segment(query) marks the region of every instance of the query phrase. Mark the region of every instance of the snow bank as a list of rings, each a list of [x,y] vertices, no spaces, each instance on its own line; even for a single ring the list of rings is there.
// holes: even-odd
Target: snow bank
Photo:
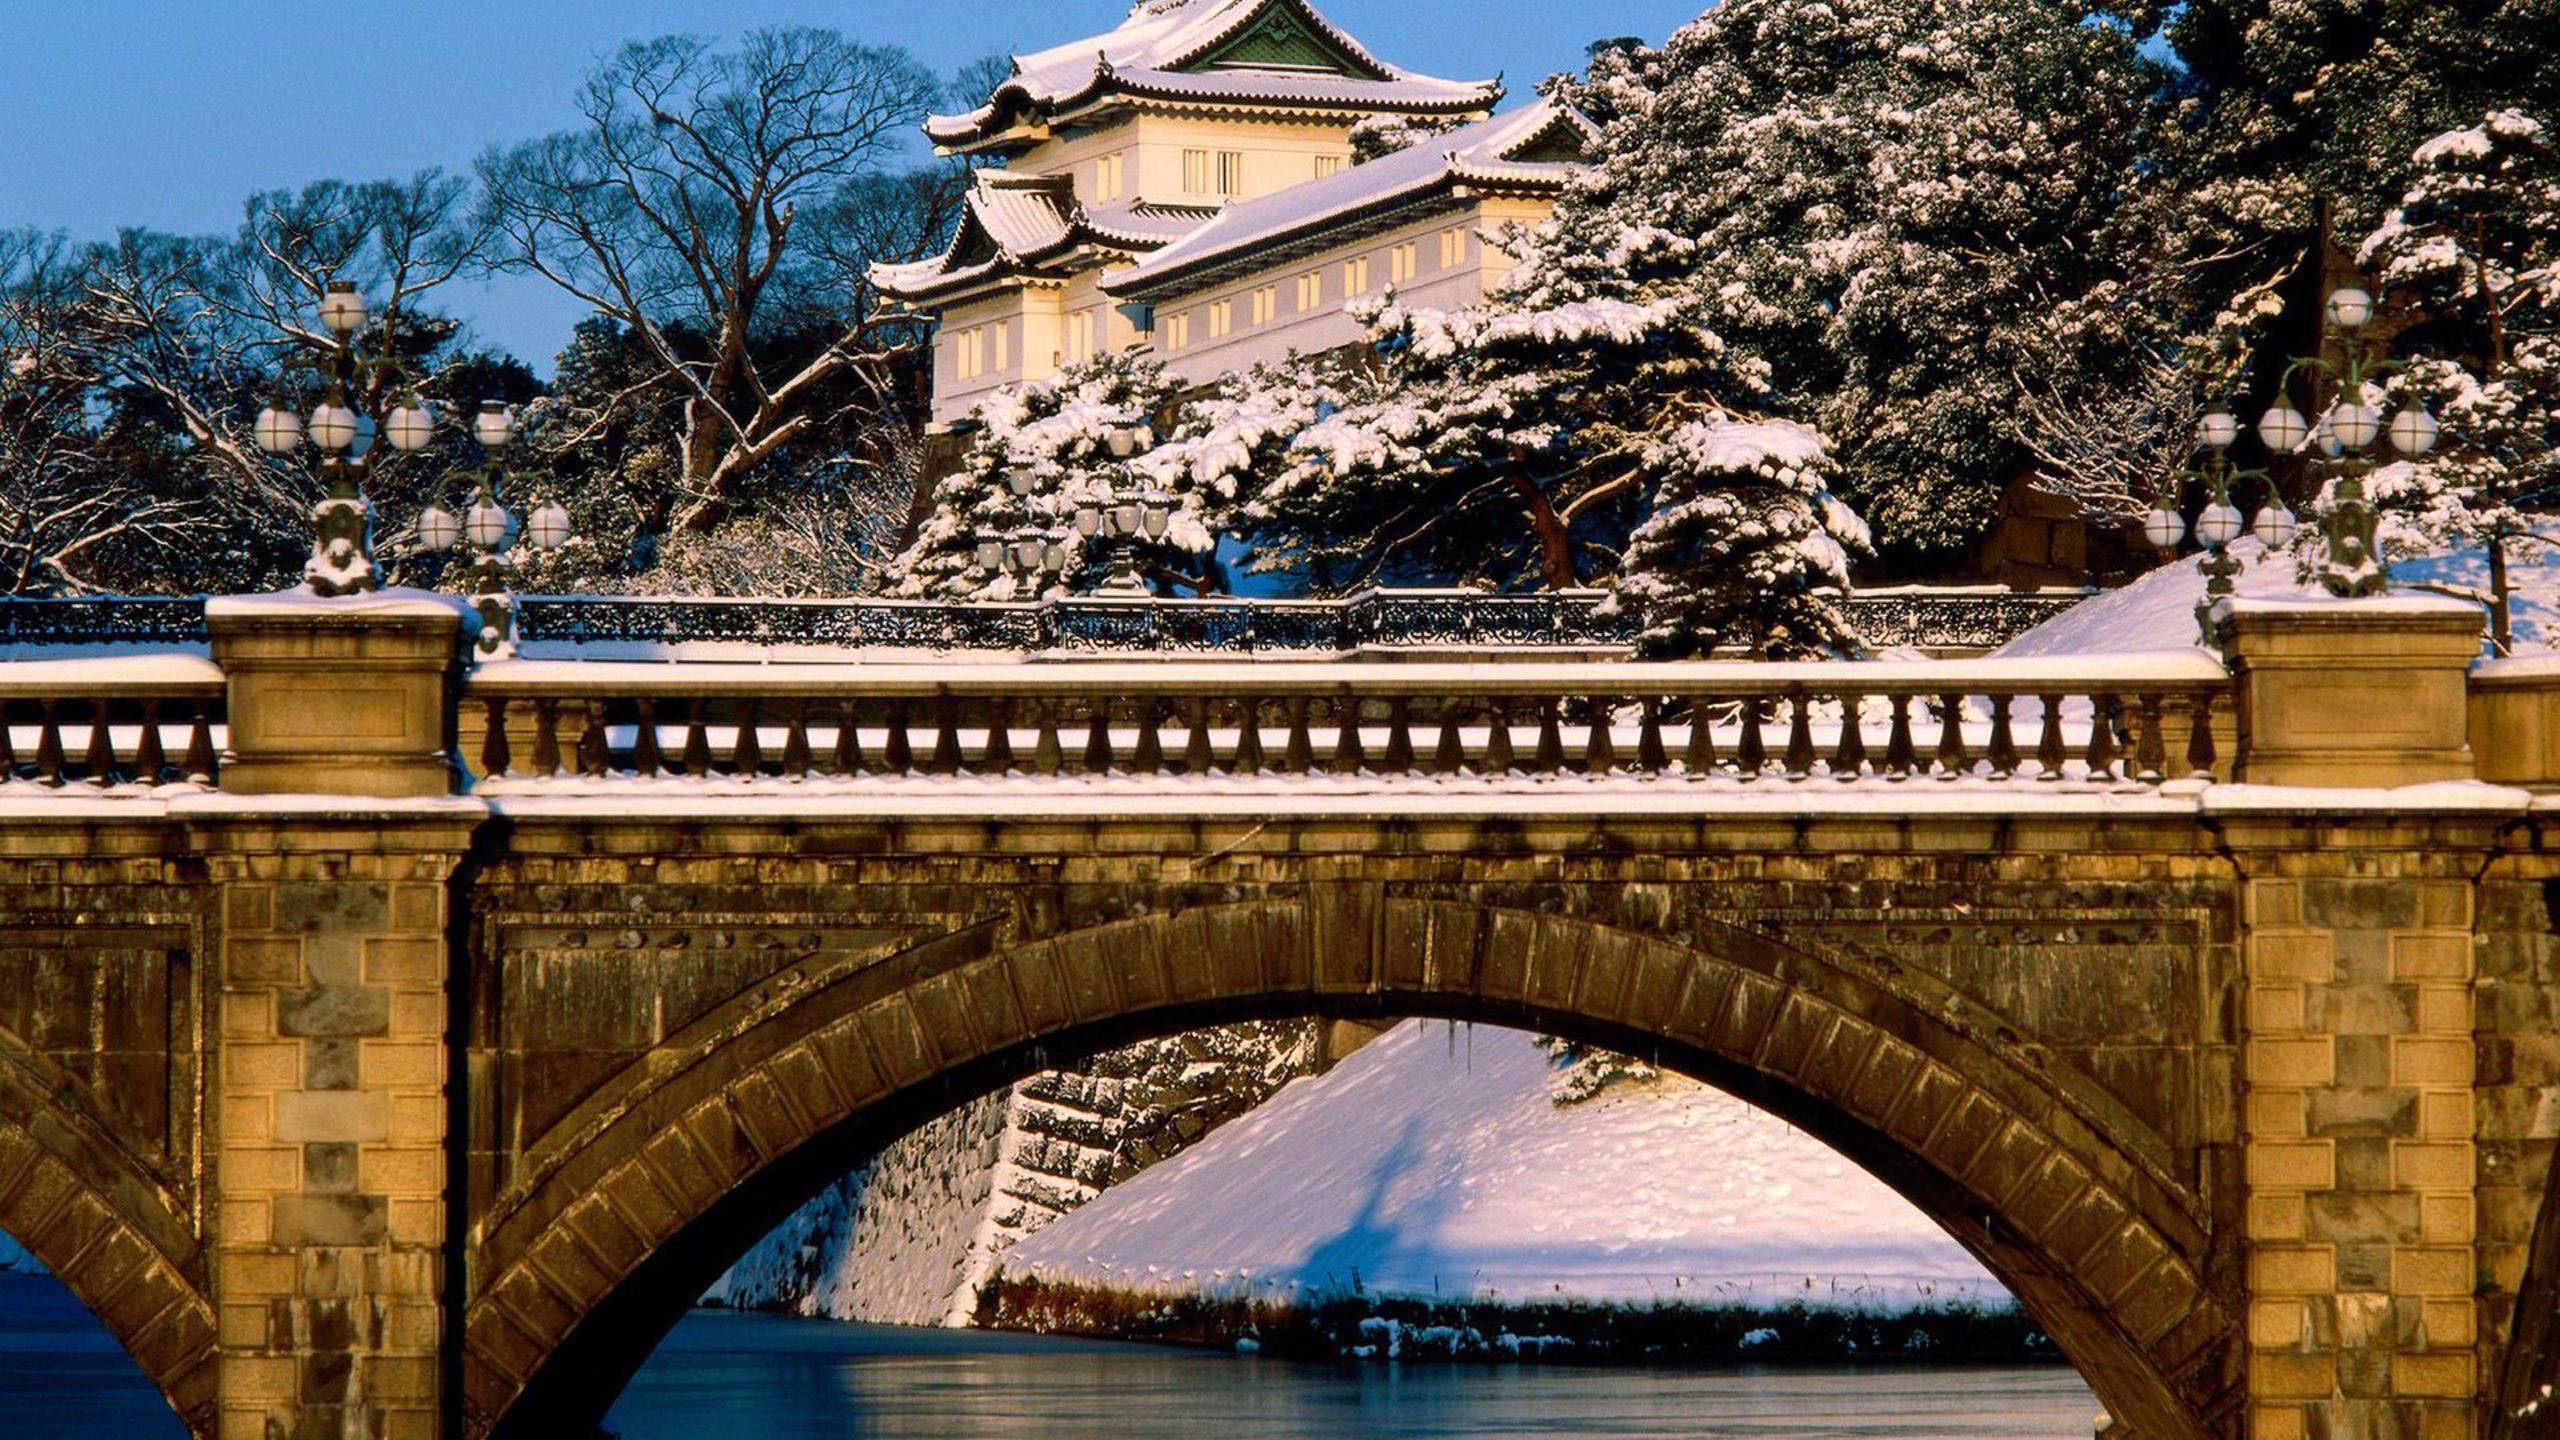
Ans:
[[[2195,646],[2201,641],[2194,610],[2205,595],[2200,555],[2191,555],[2154,571],[2129,586],[2087,600],[1992,652],[1998,658],[2043,658],[2148,651]],[[2513,546],[2509,559],[2514,633],[2519,654],[2551,649],[2560,639],[2560,548],[2528,541]],[[2393,558],[2390,569],[2394,597],[2422,597],[2449,591],[2485,593],[2488,587],[2486,553],[2470,550]],[[2328,602],[2326,591],[2300,578],[2297,558],[2289,552],[2272,552],[2246,538],[2231,548],[2244,567],[2235,581],[2235,594],[2246,599]]]
[[[1556,1107],[1552,1063],[1522,1031],[1408,1021],[1322,1075],[1304,1079],[1184,1154],[1127,1181],[1014,1248],[1007,1269],[1056,1279],[1280,1295],[1311,1288],[1522,1301],[1551,1298],[1785,1305],[1901,1306],[1931,1300],[2005,1301],[2005,1293],[1962,1248],[1895,1194],[1798,1130],[1721,1092],[1678,1078],[1614,1089],[1580,1106]]]

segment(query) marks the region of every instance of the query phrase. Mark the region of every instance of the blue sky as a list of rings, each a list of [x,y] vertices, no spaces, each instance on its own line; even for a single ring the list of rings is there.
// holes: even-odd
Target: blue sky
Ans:
[[[125,224],[182,232],[229,231],[247,194],[324,177],[375,178],[433,165],[464,170],[485,146],[560,129],[576,118],[570,101],[582,72],[620,41],[676,31],[729,35],[777,22],[831,25],[867,42],[901,44],[945,72],[989,51],[1030,50],[1110,28],[1126,10],[1125,0],[944,0],[891,4],[862,0],[623,0],[605,5],[552,0],[447,0],[431,5],[367,0],[32,0],[12,8],[9,44],[0,47],[0,226],[30,225],[103,239]],[[1577,65],[1591,37],[1634,34],[1657,41],[1704,6],[1705,0],[1596,0],[1592,3],[1489,3],[1485,0],[1320,0],[1324,11],[1392,61],[1458,78],[1505,74],[1517,100],[1543,74]],[[538,281],[504,280],[451,301],[485,340],[522,355],[544,371],[580,310]]]

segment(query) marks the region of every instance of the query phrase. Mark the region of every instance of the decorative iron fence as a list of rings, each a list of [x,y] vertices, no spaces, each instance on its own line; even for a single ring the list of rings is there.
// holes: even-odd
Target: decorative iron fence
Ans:
[[[1072,598],[1020,604],[885,600],[681,599],[605,596],[527,596],[519,599],[519,634],[529,644],[636,650],[700,644],[962,652],[1347,654],[1365,650],[1497,650],[1535,647],[1592,652],[1625,651],[1636,638],[1633,620],[1606,609],[1606,591],[1498,595],[1471,591],[1373,590],[1334,600]],[[1871,647],[1979,651],[1996,647],[2086,598],[2081,591],[1911,590],[1862,591],[1848,601],[1852,618]],[[202,597],[116,597],[0,600],[0,646],[202,644],[206,639]]]

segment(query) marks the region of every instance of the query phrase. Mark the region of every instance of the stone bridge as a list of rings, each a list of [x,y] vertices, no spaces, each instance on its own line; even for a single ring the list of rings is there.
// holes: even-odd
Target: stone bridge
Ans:
[[[2560,1243],[2549,1159],[2559,1126],[2560,666],[2478,662],[2477,612],[2434,601],[2227,609],[2222,652],[2026,664],[696,664],[512,661],[461,667],[454,610],[396,599],[215,602],[210,653],[0,662],[0,1224],[64,1277],[202,1436],[467,1439],[582,1434],[691,1298],[772,1222],[890,1136],[964,1099],[1076,1053],[1244,1015],[1447,1016],[1534,1027],[1653,1057],[1783,1114],[1907,1195],[2009,1285],[2099,1393],[2115,1437],[2553,1437]]]

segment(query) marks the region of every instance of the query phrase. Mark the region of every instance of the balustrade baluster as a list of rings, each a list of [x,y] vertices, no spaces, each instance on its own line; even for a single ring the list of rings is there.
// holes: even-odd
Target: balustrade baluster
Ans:
[[[551,778],[560,770],[560,753],[557,736],[558,704],[557,699],[541,698],[534,702],[536,722],[532,760],[533,773],[538,778]]]
[[[1611,727],[1613,717],[1608,697],[1590,697],[1591,712],[1581,764],[1584,773],[1599,776],[1610,774],[1617,768],[1617,756]]]
[[[1138,734],[1131,758],[1131,772],[1142,775],[1159,775],[1165,773],[1165,759],[1160,730],[1160,699],[1146,695],[1138,700]]]
[[[1992,729],[1986,758],[1993,778],[2004,779],[2014,776],[2020,765],[2021,757],[2015,741],[2012,720],[2013,697],[2003,694],[1989,697],[1992,713]]]
[[[1972,763],[1963,734],[1964,697],[1957,694],[1942,694],[1938,698],[1940,709],[1940,732],[1935,757],[1940,779],[1953,780],[1969,772]]]
[[[711,755],[708,738],[707,718],[708,700],[697,697],[686,701],[686,730],[681,753],[682,773],[690,778],[705,778],[711,772]]]
[[[1686,698],[1689,732],[1684,749],[1683,767],[1691,777],[1703,777],[1715,773],[1720,763],[1714,738],[1712,701],[1706,696],[1691,696]]]
[[[1305,696],[1292,696],[1288,702],[1289,727],[1283,757],[1283,769],[1286,773],[1303,775],[1309,773],[1314,765],[1312,741],[1308,723],[1309,701]]]
[[[1088,700],[1089,722],[1082,758],[1083,772],[1093,775],[1108,774],[1115,760],[1109,728],[1109,701],[1096,695]]]
[[[1059,775],[1063,769],[1063,749],[1059,725],[1059,711],[1062,701],[1052,699],[1031,701],[1038,719],[1031,768],[1034,774],[1046,777]]]
[[[962,765],[962,749],[959,737],[956,699],[945,693],[936,697],[936,733],[929,760],[929,771],[936,775],[949,776],[958,774]]]
[[[141,701],[142,721],[136,752],[133,777],[136,782],[148,786],[158,786],[163,782],[166,765],[166,753],[161,733],[162,701],[155,699]]]
[[[794,699],[787,704],[787,723],[783,762],[783,772],[786,777],[797,780],[806,779],[814,766],[808,724],[810,704],[806,699]]]
[[[1833,778],[1848,782],[1859,778],[1863,772],[1867,758],[1861,713],[1863,697],[1853,692],[1839,697],[1842,713],[1840,735],[1829,765]]]
[[[1516,769],[1517,760],[1511,729],[1511,709],[1509,700],[1497,699],[1490,702],[1489,734],[1484,759],[1484,773],[1497,776],[1509,774]]]
[[[1414,753],[1410,730],[1411,721],[1409,700],[1399,695],[1388,702],[1388,736],[1384,753],[1379,763],[1379,769],[1382,774],[1398,775],[1410,773],[1414,767]]]
[[[831,764],[832,773],[839,778],[852,779],[864,773],[865,763],[858,728],[858,702],[848,699],[837,708],[836,725]]]
[[[1909,713],[1910,697],[1901,693],[1889,697],[1891,716],[1885,760],[1885,771],[1889,777],[1897,780],[1908,778],[1917,767],[1916,747],[1914,742]]]
[[[2112,693],[2092,696],[2092,718],[2085,758],[2089,780],[2095,781],[2111,777],[2116,758],[2114,723],[2118,700]]]
[[[90,720],[88,738],[82,766],[84,783],[103,787],[111,782],[115,766],[115,758],[109,714],[109,703],[103,699],[89,702]]]
[[[1238,735],[1229,772],[1235,775],[1257,774],[1265,768],[1266,761],[1259,726],[1261,703],[1258,697],[1246,696],[1238,698],[1237,705],[1239,714]]]
[[[1194,697],[1186,702],[1184,713],[1185,739],[1181,761],[1182,773],[1195,777],[1209,774],[1214,765],[1214,752],[1209,729],[1209,705],[1206,699]]]
[[[1756,779],[1765,772],[1769,758],[1762,726],[1765,701],[1762,697],[1746,697],[1741,702],[1741,730],[1736,751],[1739,777],[1746,780]]]
[[[212,784],[216,776],[218,761],[211,734],[211,714],[213,702],[206,700],[193,701],[189,739],[183,762],[184,777],[193,784]],[[9,767],[15,769],[13,757]]]
[[[2146,783],[2158,783],[2165,777],[2166,745],[2164,733],[2164,698],[2156,693],[2147,693],[2138,697],[2140,731],[2137,737],[2134,761],[2136,777]]]
[[[731,774],[740,779],[755,779],[762,773],[763,753],[758,724],[758,702],[751,697],[740,700],[739,716],[731,761]]]
[[[633,750],[633,768],[641,778],[657,777],[665,768],[657,730],[655,698],[641,697],[637,700]]]
[[[1001,775],[1011,773],[1016,767],[1016,760],[1010,737],[1010,701],[1000,696],[990,701],[987,737],[980,766],[982,774]]]
[[[882,750],[882,772],[894,776],[906,776],[915,773],[916,766],[910,729],[910,709],[908,700],[892,699],[887,706],[887,727]]]
[[[2216,763],[2216,749],[2211,723],[2214,698],[2211,692],[2203,692],[2192,697],[2190,705],[2190,726],[2186,756],[2191,773],[2199,777],[2210,777]]]
[[[604,702],[599,699],[587,702],[582,708],[584,722],[576,748],[576,760],[582,774],[592,778],[602,778],[611,768],[610,740],[607,728]]]
[[[2063,777],[2063,766],[2067,752],[2062,729],[2062,696],[2046,694],[2038,697],[2043,712],[2041,732],[2037,747],[2038,777],[2040,782],[2060,781]]]
[[[1442,704],[1440,723],[1431,763],[1433,773],[1452,776],[1463,774],[1468,766],[1461,724],[1461,710],[1455,701]]]
[[[485,701],[485,733],[481,759],[483,778],[501,778],[507,774],[512,759],[506,726],[508,700],[494,697]]]
[[[1360,703],[1356,696],[1345,694],[1330,698],[1329,703],[1336,718],[1336,742],[1329,767],[1334,773],[1349,775],[1358,774],[1366,767],[1367,758],[1360,726]]]
[[[1532,767],[1535,774],[1550,775],[1560,772],[1564,765],[1564,758],[1558,702],[1552,697],[1542,697],[1539,701],[1539,725]]]
[[[1790,690],[1786,697],[1791,711],[1789,736],[1784,757],[1784,769],[1790,778],[1801,779],[1808,776],[1816,759],[1816,753],[1811,736],[1810,716],[1811,698],[1802,688]]]
[[[1642,699],[1639,739],[1636,765],[1639,774],[1660,775],[1668,772],[1668,760],[1661,729],[1659,697],[1648,696]]]

